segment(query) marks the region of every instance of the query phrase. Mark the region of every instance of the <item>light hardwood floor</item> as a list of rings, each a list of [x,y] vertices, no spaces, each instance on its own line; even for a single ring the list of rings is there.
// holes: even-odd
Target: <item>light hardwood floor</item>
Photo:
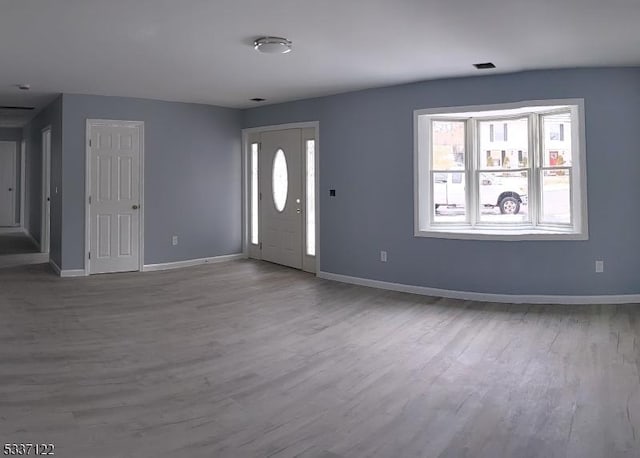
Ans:
[[[416,296],[319,280],[308,274],[260,262],[238,261],[172,271],[59,279],[45,265],[0,270],[0,442],[54,442],[58,457],[489,457],[640,457],[640,306],[554,306],[500,305]]]

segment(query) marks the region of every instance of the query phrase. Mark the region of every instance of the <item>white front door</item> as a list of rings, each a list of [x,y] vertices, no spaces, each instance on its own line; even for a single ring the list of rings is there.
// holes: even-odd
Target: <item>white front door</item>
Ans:
[[[262,240],[262,259],[268,261],[300,269],[303,261],[302,252],[303,223],[302,212],[303,199],[302,166],[302,134],[300,129],[289,129],[287,130],[265,132],[261,134],[260,165],[261,200]]]
[[[140,269],[140,178],[142,131],[142,123],[110,123],[105,121],[89,124],[90,134],[90,218],[89,222],[90,240],[89,264],[91,274],[98,273],[136,271]]]
[[[16,180],[16,143],[3,141],[0,144],[0,226],[11,226],[15,225]]]

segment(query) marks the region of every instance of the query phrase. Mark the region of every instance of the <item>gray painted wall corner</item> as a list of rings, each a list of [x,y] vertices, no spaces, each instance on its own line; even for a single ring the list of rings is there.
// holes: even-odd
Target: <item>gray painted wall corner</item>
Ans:
[[[51,200],[50,257],[60,267],[62,260],[62,160],[62,96],[60,95],[42,110],[23,129],[23,136],[26,148],[26,194],[25,199],[28,212],[28,231],[39,243],[41,240],[42,208],[42,129],[51,126]]]
[[[63,128],[64,150],[62,170],[64,178],[63,209],[63,269],[84,269],[85,246],[85,181],[86,159],[85,132],[87,119],[107,119],[145,121],[145,264],[157,264],[237,253],[241,251],[241,111],[204,105],[129,98],[63,94]],[[171,237],[178,234],[179,245],[171,246]]]

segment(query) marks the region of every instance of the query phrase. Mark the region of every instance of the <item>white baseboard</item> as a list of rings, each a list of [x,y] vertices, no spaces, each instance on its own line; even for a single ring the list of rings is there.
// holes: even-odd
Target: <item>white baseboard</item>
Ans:
[[[84,269],[70,269],[66,270],[62,270],[60,273],[60,277],[66,278],[69,277],[82,277],[87,276],[87,275]]]
[[[49,262],[49,253],[26,253],[24,254],[20,254],[4,255],[0,256],[0,268],[13,267],[24,265],[41,264]]]
[[[22,230],[20,226],[3,226],[1,227],[0,228],[0,234],[17,233],[22,232]]]
[[[147,272],[174,269],[205,264],[210,264],[224,262],[238,259],[245,258],[244,254],[230,254],[232,255],[227,255],[189,260],[165,263],[144,265],[142,271]],[[62,270],[53,260],[49,260],[50,264],[57,275],[61,277],[79,277],[88,276],[84,269],[78,269]]]
[[[56,274],[56,275],[61,276],[61,269],[53,259],[50,259],[49,262],[50,265]]]
[[[234,260],[241,259],[246,257],[242,252],[237,254],[233,254],[213,257],[202,258],[182,261],[154,264],[148,264],[143,266],[143,272],[147,272],[165,270],[208,264],[224,262]]]
[[[64,278],[69,277],[77,277],[86,276],[84,269],[76,269],[62,270],[53,259],[50,259],[49,262],[52,268],[57,275]]]
[[[35,244],[39,252],[41,249],[41,248],[40,244],[32,235],[26,228],[22,228],[22,230],[27,237]]]
[[[582,304],[586,305],[595,304],[617,304],[640,303],[640,294],[610,295],[586,295],[582,296],[572,295],[524,295],[496,294],[450,290],[402,284],[349,276],[320,271],[318,275],[319,278],[352,284],[388,290],[422,295],[474,301],[519,304],[550,304],[571,305]]]

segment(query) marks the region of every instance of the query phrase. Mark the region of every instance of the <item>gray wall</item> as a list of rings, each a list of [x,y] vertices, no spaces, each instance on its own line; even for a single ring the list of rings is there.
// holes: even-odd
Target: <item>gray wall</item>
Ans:
[[[320,120],[321,270],[329,272],[392,282],[456,290],[513,294],[609,294],[640,293],[640,179],[640,149],[638,139],[640,120],[640,68],[621,69],[583,69],[535,72],[433,81],[351,93],[251,109],[244,112],[244,128],[302,121]],[[464,241],[413,237],[413,109],[495,103],[552,98],[585,98],[589,219],[589,241]],[[595,259],[605,260],[605,273],[594,274]],[[388,250],[388,263],[378,262],[381,249]],[[335,198],[327,197],[330,187],[338,190]]]
[[[15,199],[15,221],[20,224],[20,201],[21,179],[21,153],[22,129],[18,128],[0,128],[0,141],[11,141],[16,143],[16,181],[15,179],[16,186],[14,191]]]
[[[62,96],[60,96],[47,106],[28,124],[23,129],[23,136],[26,146],[26,194],[25,198],[28,214],[27,229],[36,240],[41,241],[42,183],[42,129],[51,126],[51,192],[50,257],[60,267],[62,259],[62,106]]]
[[[64,179],[63,202],[63,244],[62,269],[82,269],[84,264],[85,216],[85,142],[86,118],[145,121],[145,264],[161,263],[237,253],[241,252],[241,111],[203,105],[125,98],[63,94],[64,143],[63,172]],[[171,246],[172,235],[179,235],[179,245]]]

